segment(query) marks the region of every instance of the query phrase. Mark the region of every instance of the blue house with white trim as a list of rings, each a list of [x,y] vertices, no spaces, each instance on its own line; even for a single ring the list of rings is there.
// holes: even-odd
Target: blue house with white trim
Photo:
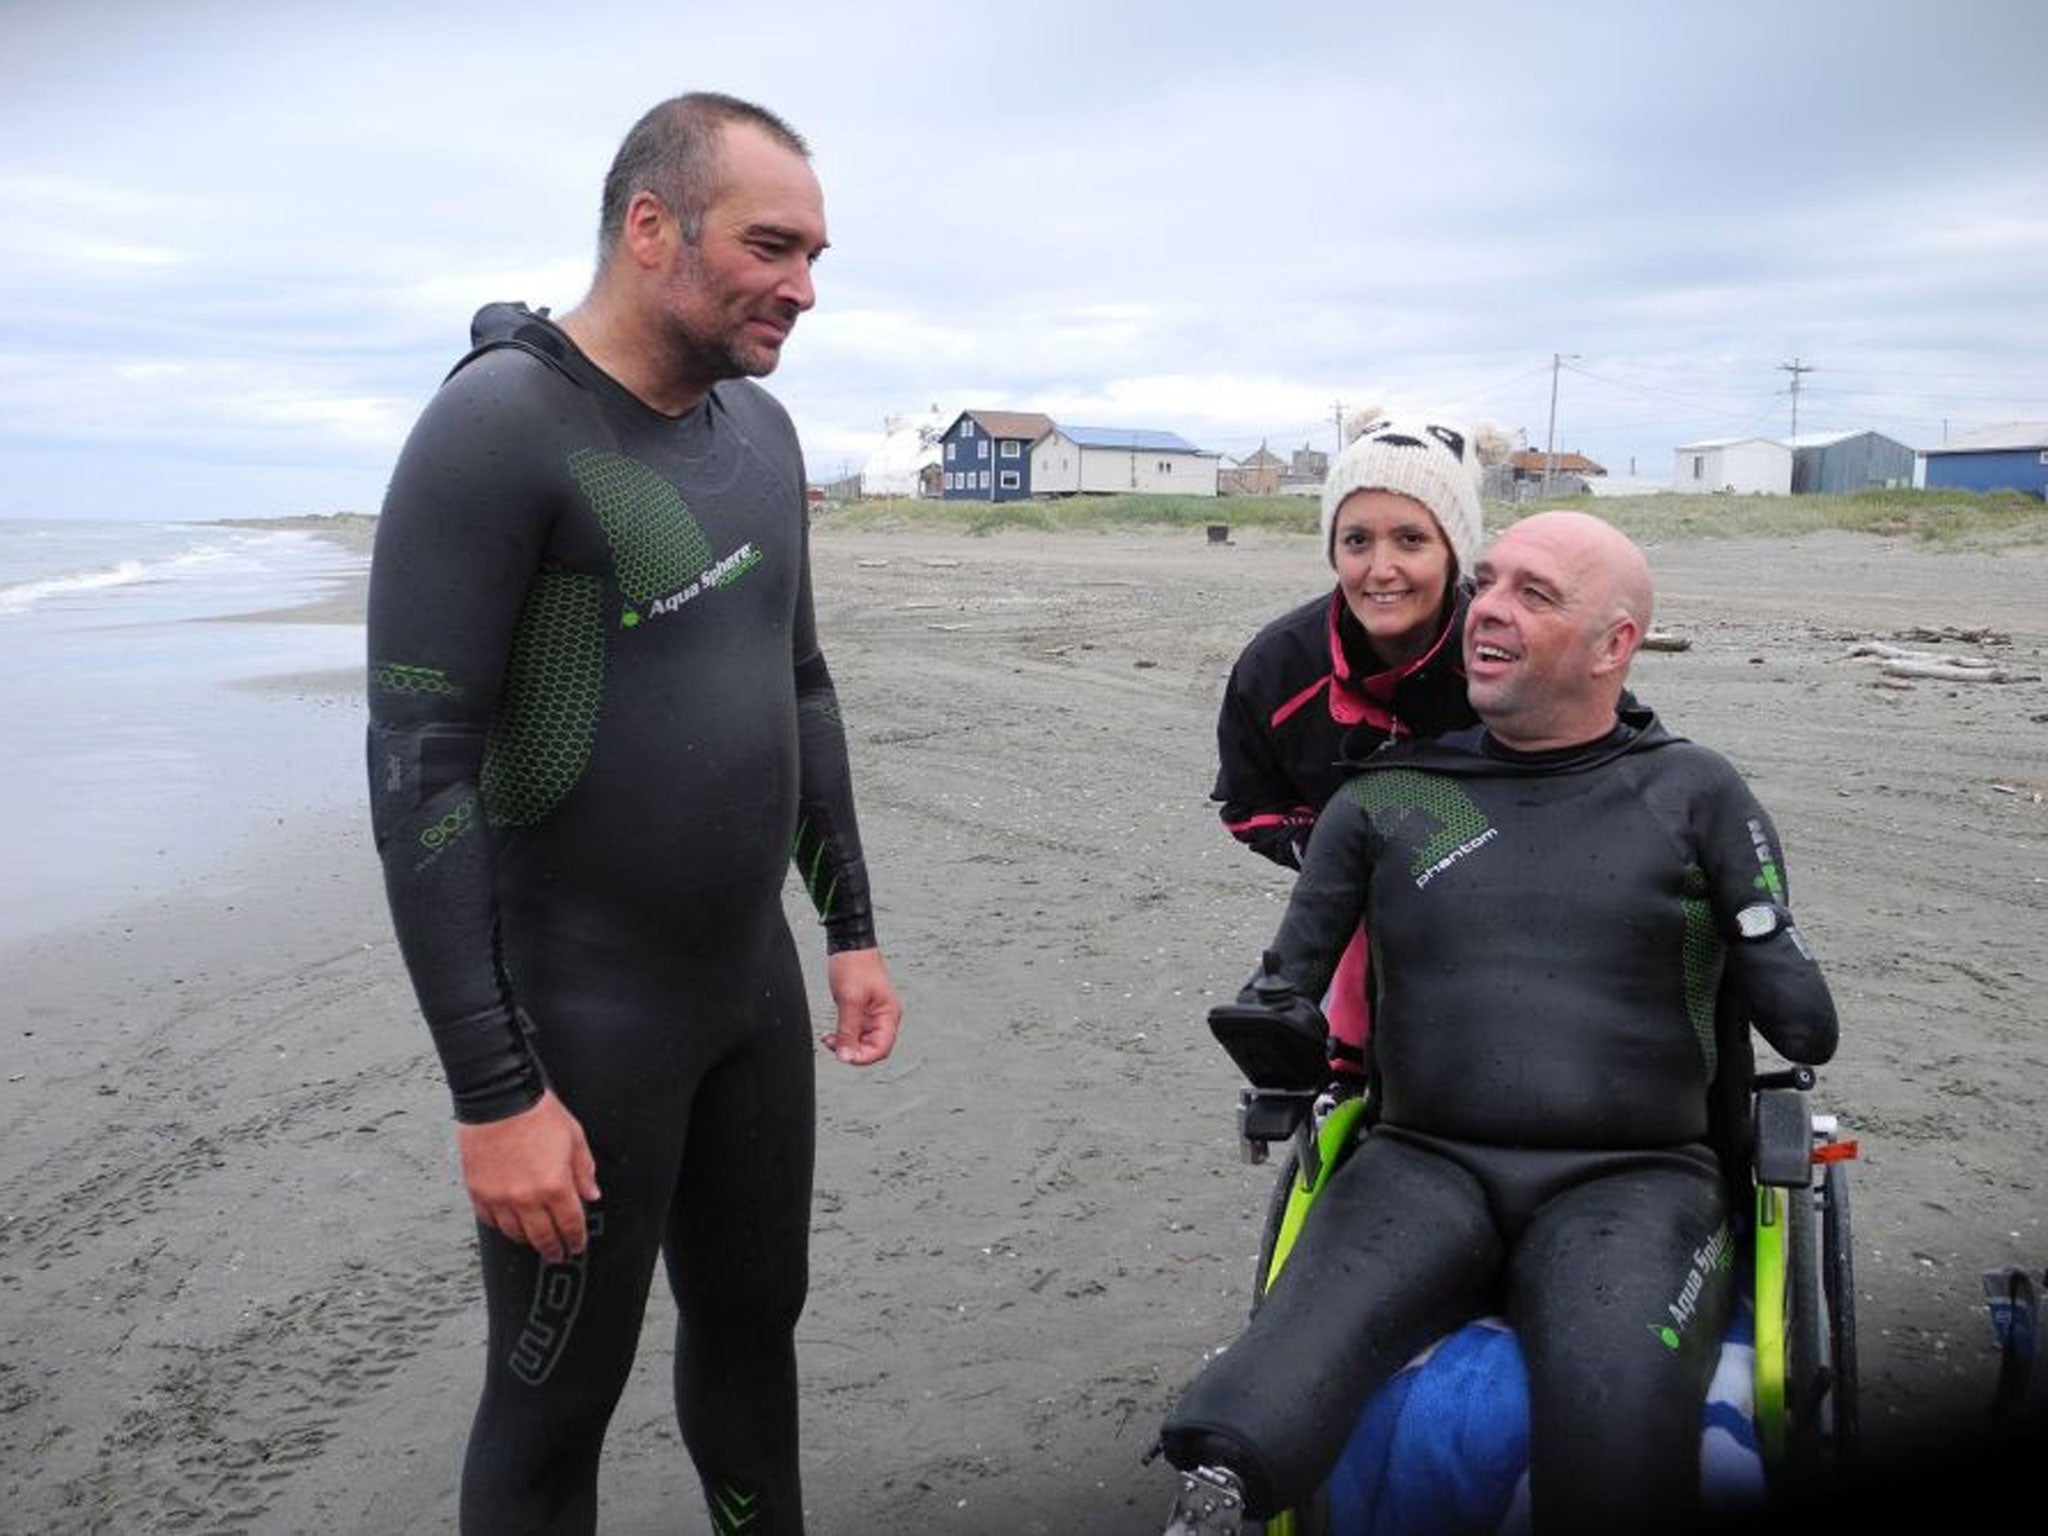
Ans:
[[[1952,488],[1976,491],[2017,490],[2048,500],[2048,423],[2015,423],[1969,433],[1947,445],[1921,450],[1919,482],[1927,488]]]
[[[981,410],[967,410],[957,416],[939,437],[942,500],[1004,502],[1026,499],[1033,493],[1031,463],[1032,447],[1056,429],[1051,419],[1042,413]]]

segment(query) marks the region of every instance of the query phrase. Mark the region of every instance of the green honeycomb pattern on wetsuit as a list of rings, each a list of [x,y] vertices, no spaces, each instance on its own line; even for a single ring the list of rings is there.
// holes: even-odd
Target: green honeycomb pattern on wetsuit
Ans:
[[[1343,792],[1368,815],[1382,836],[1393,840],[1409,816],[1420,815],[1434,819],[1439,829],[1421,845],[1409,869],[1418,879],[1441,858],[1485,832],[1491,824],[1484,813],[1455,781],[1441,776],[1403,769],[1359,774],[1345,785]]]
[[[590,758],[602,703],[604,662],[601,580],[593,575],[545,571],[537,577],[523,607],[511,650],[506,681],[489,729],[480,786],[492,825],[523,828],[541,822],[560,805],[580,778]]]
[[[461,697],[461,689],[439,669],[406,664],[385,662],[373,664],[373,677],[378,690],[397,695],[431,695],[452,698]]]
[[[1683,915],[1682,966],[1684,995],[1688,1016],[1700,1044],[1710,1077],[1717,1064],[1716,1007],[1716,965],[1722,951],[1709,900],[1709,882],[1701,867],[1689,864],[1682,875],[1680,894]]]
[[[708,541],[673,485],[645,465],[618,453],[579,449],[569,454],[569,467],[584,492],[610,544],[617,584],[627,607],[621,621],[627,628],[637,623],[641,606],[689,585],[713,563]]]

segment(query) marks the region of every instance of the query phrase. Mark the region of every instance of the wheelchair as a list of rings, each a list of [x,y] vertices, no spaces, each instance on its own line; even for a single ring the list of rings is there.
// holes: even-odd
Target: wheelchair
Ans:
[[[1715,1083],[1716,1146],[1730,1181],[1741,1271],[1750,1278],[1741,1318],[1752,1337],[1743,1451],[1754,1450],[1754,1482],[1723,1501],[1735,1505],[1803,1506],[1847,1485],[1855,1472],[1860,1438],[1849,1164],[1858,1154],[1833,1115],[1814,1113],[1810,1098],[1818,1077],[1810,1066],[1758,1073],[1738,997],[1724,991],[1720,1013],[1721,1065]],[[1263,1222],[1252,1288],[1254,1313],[1283,1268],[1316,1198],[1374,1118],[1371,1089],[1297,1086],[1328,1078],[1322,1043],[1303,1031],[1275,1030],[1265,1010],[1226,1004],[1210,1011],[1210,1028],[1247,1077],[1236,1107],[1241,1156],[1249,1163],[1266,1163],[1281,1146],[1280,1171]],[[1200,1471],[1183,1474],[1175,1530],[1263,1531],[1265,1536],[1349,1536],[1390,1522],[1362,1518],[1355,1504],[1327,1485],[1307,1504],[1264,1522],[1238,1521],[1230,1490],[1206,1484]],[[1744,1357],[1734,1336],[1723,1352],[1724,1375]],[[1397,1411],[1375,1399],[1365,1418]]]

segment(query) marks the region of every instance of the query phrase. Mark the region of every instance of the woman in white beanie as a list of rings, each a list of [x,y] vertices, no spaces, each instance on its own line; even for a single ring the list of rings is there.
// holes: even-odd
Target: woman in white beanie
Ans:
[[[1460,639],[1472,566],[1482,540],[1481,481],[1484,465],[1500,461],[1509,447],[1506,434],[1366,411],[1348,420],[1345,447],[1328,472],[1322,496],[1320,549],[1335,571],[1336,587],[1271,622],[1247,646],[1232,669],[1217,725],[1219,772],[1212,795],[1231,834],[1273,861],[1294,869],[1321,808],[1361,759],[1392,738],[1429,736],[1474,723],[1460,664]],[[1367,1027],[1366,950],[1362,935],[1344,955],[1324,1004],[1332,1035],[1332,1069],[1346,1077],[1363,1073]]]

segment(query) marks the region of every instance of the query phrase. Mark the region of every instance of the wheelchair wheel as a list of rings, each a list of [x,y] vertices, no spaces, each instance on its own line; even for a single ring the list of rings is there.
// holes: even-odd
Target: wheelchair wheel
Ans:
[[[1314,1189],[1303,1190],[1299,1149],[1291,1144],[1282,1162],[1267,1209],[1253,1281],[1251,1311],[1255,1314],[1277,1268],[1283,1265],[1312,1202],[1359,1134],[1367,1103],[1358,1097],[1337,1102],[1314,1133],[1319,1166]]]
[[[1832,1458],[1836,1475],[1853,1476],[1856,1470],[1860,1441],[1859,1386],[1856,1333],[1851,1212],[1848,1168],[1843,1162],[1827,1164],[1822,1201],[1823,1277],[1830,1331]]]
[[[1273,1259],[1291,1200],[1299,1182],[1299,1156],[1291,1147],[1285,1155],[1267,1204],[1251,1291],[1250,1312],[1255,1315],[1264,1300],[1273,1269]]]
[[[1265,1523],[1246,1521],[1243,1536],[1333,1536],[1325,1490],[1318,1489],[1306,1505],[1277,1515]]]
[[[1819,1484],[1826,1470],[1826,1401],[1828,1381],[1828,1317],[1821,1273],[1821,1233],[1817,1230],[1816,1195],[1810,1188],[1795,1188],[1785,1192],[1787,1297],[1785,1327],[1787,1440],[1791,1473],[1796,1487],[1807,1489]]]
[[[1270,1281],[1284,1263],[1312,1201],[1356,1137],[1365,1111],[1365,1100],[1352,1098],[1336,1104],[1316,1131],[1316,1142],[1321,1166],[1313,1189],[1303,1189],[1299,1149],[1291,1145],[1281,1160],[1262,1227],[1250,1307],[1254,1315],[1262,1304]],[[1246,1521],[1245,1536],[1330,1536],[1331,1521],[1326,1490],[1318,1488],[1304,1503],[1262,1522]]]

